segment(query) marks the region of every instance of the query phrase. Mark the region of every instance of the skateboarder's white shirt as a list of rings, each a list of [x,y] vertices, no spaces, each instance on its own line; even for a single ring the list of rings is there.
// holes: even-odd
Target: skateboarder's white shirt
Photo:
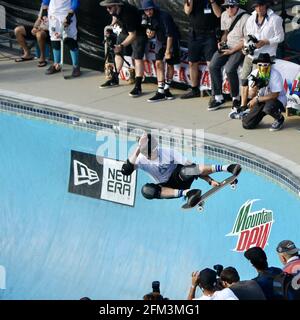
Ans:
[[[163,183],[168,181],[173,172],[176,168],[178,164],[186,165],[191,163],[186,160],[186,158],[173,149],[158,148],[158,157],[153,160],[149,160],[147,157],[140,153],[135,163],[135,167],[143,170],[149,174],[158,183]]]

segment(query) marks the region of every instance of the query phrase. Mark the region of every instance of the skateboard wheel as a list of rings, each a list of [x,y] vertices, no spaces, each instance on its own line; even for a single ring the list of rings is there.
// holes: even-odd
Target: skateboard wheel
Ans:
[[[197,208],[199,212],[202,212],[204,209],[204,203],[200,203],[198,206],[198,208]]]
[[[236,183],[232,183],[231,185],[231,189],[234,190],[235,190],[237,186],[236,187]]]

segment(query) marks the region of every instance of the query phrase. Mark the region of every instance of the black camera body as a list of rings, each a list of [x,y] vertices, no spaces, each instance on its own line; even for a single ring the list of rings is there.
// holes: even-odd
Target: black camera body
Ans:
[[[153,281],[152,284],[152,291],[155,292],[160,293],[160,282],[158,281]]]
[[[254,83],[253,87],[256,86],[258,90],[263,88],[267,86],[268,85],[268,81],[267,80],[263,78],[257,77],[254,75],[250,75],[250,81],[253,81]]]
[[[104,33],[104,39],[103,43],[106,44],[109,48],[113,49],[116,44],[117,40],[117,35],[114,33],[112,28],[106,28],[105,32]]]
[[[143,14],[142,17],[141,25],[146,29],[148,29],[152,31],[156,31],[156,29],[154,25],[153,24],[152,18],[147,16],[146,14]]]
[[[244,48],[244,51],[246,54],[253,55],[256,48],[256,43],[258,43],[258,39],[253,35],[249,34],[251,35],[248,35],[248,38],[247,43]]]
[[[226,42],[225,41],[221,41],[223,42],[220,42],[218,52],[221,53],[222,53],[223,49],[224,50],[230,49],[229,48]]]

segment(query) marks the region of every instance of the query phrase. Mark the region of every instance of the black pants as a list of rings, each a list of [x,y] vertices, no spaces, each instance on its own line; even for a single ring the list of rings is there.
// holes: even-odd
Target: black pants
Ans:
[[[243,128],[248,129],[253,129],[257,127],[257,126],[261,121],[264,117],[265,115],[269,115],[273,117],[273,118],[277,120],[281,118],[281,112],[285,111],[285,109],[282,103],[277,99],[275,100],[267,101],[266,103],[262,103],[256,104],[252,110],[248,113],[248,115],[243,118],[242,122]]]

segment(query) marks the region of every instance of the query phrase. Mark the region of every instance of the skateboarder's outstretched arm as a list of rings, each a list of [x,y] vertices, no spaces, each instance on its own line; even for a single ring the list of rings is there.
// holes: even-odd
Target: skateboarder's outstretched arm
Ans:
[[[121,170],[123,175],[131,175],[134,170],[135,170],[135,166],[134,166],[137,159],[140,153],[140,147],[138,146],[133,154],[127,159],[126,163],[124,163]]]

